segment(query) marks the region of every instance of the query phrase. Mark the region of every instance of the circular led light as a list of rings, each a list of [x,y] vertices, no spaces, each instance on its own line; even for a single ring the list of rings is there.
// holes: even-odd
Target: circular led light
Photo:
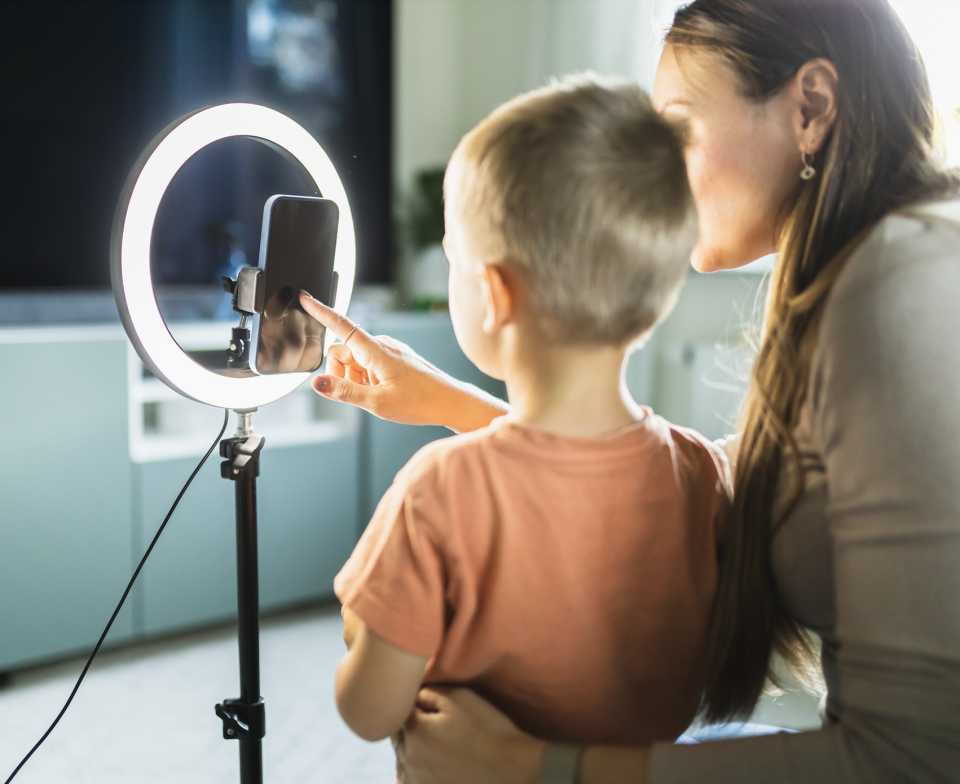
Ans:
[[[155,219],[162,197],[177,171],[198,151],[218,140],[238,136],[255,138],[294,158],[307,170],[323,197],[335,201],[340,211],[334,268],[340,277],[334,309],[344,314],[349,304],[355,276],[356,246],[352,215],[346,194],[335,167],[316,140],[296,122],[274,110],[251,104],[227,104],[199,110],[180,118],[159,134],[142,154],[127,179],[114,220],[111,247],[111,268],[113,289],[124,328],[143,362],[166,384],[184,396],[208,405],[230,409],[252,409],[283,397],[309,378],[308,372],[239,378],[222,376],[199,365],[180,348],[163,321],[156,299],[150,272],[150,246]]]

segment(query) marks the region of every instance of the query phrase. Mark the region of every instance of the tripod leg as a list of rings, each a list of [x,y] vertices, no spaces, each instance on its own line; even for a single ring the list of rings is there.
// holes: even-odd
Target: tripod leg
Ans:
[[[259,610],[256,482],[256,471],[248,471],[235,480],[236,506],[238,605],[238,631],[241,701],[247,704],[257,703],[260,699],[259,648]],[[241,784],[262,784],[262,740],[257,739],[239,739],[240,753]]]

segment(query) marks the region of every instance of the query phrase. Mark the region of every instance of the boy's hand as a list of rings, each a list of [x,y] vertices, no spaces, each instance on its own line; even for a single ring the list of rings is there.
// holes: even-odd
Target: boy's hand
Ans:
[[[340,340],[348,339],[348,343],[331,344],[327,357],[326,374],[314,377],[312,384],[315,391],[324,397],[359,407],[383,419],[406,424],[446,426],[458,432],[477,430],[510,410],[506,403],[471,385],[457,381],[418,355],[405,344],[385,336],[374,337],[348,319],[315,299],[307,292],[300,292],[300,303],[306,312],[321,323]]]
[[[344,605],[341,609],[341,613],[343,620],[343,639],[348,651],[351,649],[356,639],[357,633],[362,622],[356,614]]]

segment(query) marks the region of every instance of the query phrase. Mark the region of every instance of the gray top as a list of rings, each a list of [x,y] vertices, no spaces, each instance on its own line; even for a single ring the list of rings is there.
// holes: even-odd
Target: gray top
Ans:
[[[655,745],[651,765],[652,784],[832,784],[842,782],[960,782],[960,200],[885,218],[848,262],[828,298],[814,359],[806,406],[797,433],[805,470],[804,496],[773,541],[772,558],[777,586],[786,609],[823,638],[823,667],[828,689],[825,724],[820,731],[721,741],[690,746]]]

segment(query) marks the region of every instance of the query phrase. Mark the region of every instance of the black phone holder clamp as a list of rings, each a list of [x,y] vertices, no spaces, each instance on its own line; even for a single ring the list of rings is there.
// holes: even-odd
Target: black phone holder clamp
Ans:
[[[249,346],[251,338],[250,330],[246,325],[247,317],[263,312],[265,295],[265,275],[259,267],[242,267],[238,272],[237,280],[224,275],[221,279],[224,291],[232,295],[231,303],[234,310],[241,315],[240,326],[233,328],[230,345],[226,352],[228,368],[236,368],[245,369],[249,368]]]

